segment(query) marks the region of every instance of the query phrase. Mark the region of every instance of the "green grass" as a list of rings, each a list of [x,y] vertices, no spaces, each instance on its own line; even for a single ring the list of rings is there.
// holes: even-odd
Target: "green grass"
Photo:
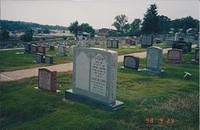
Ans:
[[[58,86],[62,93],[53,93],[34,89],[37,85],[37,78],[26,79],[14,82],[0,83],[0,97],[1,103],[0,128],[3,129],[46,129],[50,130],[61,129],[67,129],[74,130],[72,129],[91,130],[96,129],[103,130],[152,129],[181,129],[179,130],[187,129],[196,130],[198,129],[199,117],[198,109],[199,103],[198,101],[199,97],[199,84],[198,65],[191,64],[190,61],[193,57],[194,53],[184,55],[184,64],[178,65],[168,64],[164,64],[165,73],[155,76],[147,74],[143,72],[139,72],[123,70],[118,69],[117,94],[117,98],[125,103],[125,108],[114,112],[108,112],[96,107],[70,101],[64,103],[62,100],[64,96],[64,91],[72,87],[72,77],[71,73],[58,73]],[[169,118],[175,119],[175,123],[171,126],[166,124],[159,126],[158,124],[160,117],[166,120]],[[184,80],[183,77],[184,71],[190,72],[192,75],[192,79]],[[145,118],[149,117],[149,116],[154,118],[154,124],[149,124],[145,123]],[[145,59],[141,59],[141,66],[145,66]]]
[[[42,66],[46,66],[49,64],[38,64],[34,63],[36,56],[36,54],[27,54],[29,53],[21,54],[16,54],[18,53],[22,53],[25,51],[22,49],[20,50],[0,50],[0,72],[7,71],[9,71],[21,69],[32,68]],[[47,51],[47,55],[50,55],[54,57],[54,64],[57,64],[70,62],[72,61],[72,57],[68,56],[60,56],[56,54],[57,50],[53,51]]]

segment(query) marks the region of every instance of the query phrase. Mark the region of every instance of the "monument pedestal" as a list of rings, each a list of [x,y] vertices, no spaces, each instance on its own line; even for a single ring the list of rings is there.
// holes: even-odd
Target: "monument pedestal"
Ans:
[[[73,89],[68,89],[70,90],[66,90],[65,93],[65,99],[67,99],[83,103],[90,105],[96,106],[104,109],[110,111],[114,111],[118,110],[124,106],[124,103],[120,101],[116,100],[114,104],[109,104],[109,105],[96,100],[90,98],[82,95],[76,94],[71,90]]]
[[[149,74],[160,74],[164,73],[164,70],[163,69],[159,70],[149,69],[145,68],[142,70]]]

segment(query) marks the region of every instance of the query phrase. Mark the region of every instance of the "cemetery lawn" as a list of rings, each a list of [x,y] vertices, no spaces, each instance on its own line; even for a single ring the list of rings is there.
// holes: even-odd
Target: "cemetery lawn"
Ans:
[[[24,50],[22,49],[20,50],[0,50],[0,72],[16,70],[20,69],[24,69],[38,67],[47,66],[50,64],[37,64],[34,62],[36,57],[36,54],[29,54],[27,53],[23,54],[19,54],[24,52]],[[55,53],[58,51],[47,51],[47,54],[53,56],[54,58],[54,64],[52,65],[57,64],[71,62],[72,62],[72,57],[60,56],[59,56]]]
[[[186,129],[197,130],[199,126],[199,115],[198,111],[199,107],[199,82],[198,65],[191,64],[190,62],[194,55],[194,51],[192,53],[184,55],[185,64],[178,65],[168,64],[164,64],[165,73],[157,76],[148,75],[143,72],[137,72],[118,69],[117,94],[117,99],[122,101],[125,103],[125,107],[118,111],[111,112],[105,111],[96,107],[70,101],[62,101],[65,90],[71,88],[72,84],[72,75],[70,72],[66,73],[59,73],[58,77],[58,86],[61,91],[60,93],[53,93],[34,89],[37,85],[37,78],[32,78],[9,82],[0,82],[0,96],[1,104],[0,129],[46,129],[50,130],[63,129],[75,130],[79,129],[90,130],[117,130],[150,129]],[[183,73],[186,71],[192,74],[192,78],[187,80],[183,80]],[[141,60],[141,68],[145,66],[145,60]],[[149,123],[144,120],[149,117],[153,118]]]

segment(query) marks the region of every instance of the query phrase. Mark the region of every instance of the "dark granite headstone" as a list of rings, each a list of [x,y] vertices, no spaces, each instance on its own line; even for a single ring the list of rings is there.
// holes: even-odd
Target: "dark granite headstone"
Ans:
[[[53,57],[51,56],[45,56],[45,63],[48,64],[53,64]]]
[[[25,47],[24,45],[25,48],[24,47],[26,54],[27,53],[31,53],[31,44],[25,44]]]
[[[199,48],[197,46],[195,49],[195,63],[199,64]]]
[[[134,70],[138,70],[139,66],[139,58],[138,57],[130,56],[124,56],[124,68],[133,69]]]
[[[172,50],[168,50],[167,58],[168,62],[168,63],[177,64],[181,64],[182,62],[182,50],[180,49],[170,49]]]
[[[41,53],[37,53],[36,58],[36,63],[38,64],[46,62],[45,61],[45,56]]]
[[[55,47],[51,45],[49,46],[49,50],[53,51],[54,49],[55,51]]]
[[[106,48],[119,48],[119,40],[113,39],[109,39],[111,40],[107,40],[106,46],[108,47]]]
[[[38,88],[45,90],[52,91],[52,92],[56,92],[57,88],[57,77],[56,79],[57,72],[55,71],[51,71],[47,69],[43,68],[41,68],[40,70],[39,68],[38,77]]]
[[[172,45],[172,48],[175,49],[182,49],[183,51],[183,53],[191,52],[192,44],[188,42],[186,42],[183,40],[177,40],[179,41],[175,41]]]

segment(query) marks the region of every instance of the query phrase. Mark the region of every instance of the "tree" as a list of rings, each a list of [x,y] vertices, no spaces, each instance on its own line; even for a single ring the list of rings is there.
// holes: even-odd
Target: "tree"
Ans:
[[[77,37],[79,29],[79,25],[78,21],[74,21],[76,22],[71,23],[69,27],[68,28],[71,33],[72,33]]]
[[[141,32],[141,27],[140,29],[141,24],[141,20],[140,19],[136,19],[130,24],[130,28],[129,35],[132,36],[139,36]]]
[[[164,34],[168,33],[170,29],[170,20],[171,22],[170,18],[166,17],[168,16],[160,15],[162,16],[158,16],[159,21],[158,25],[159,29],[159,33]]]
[[[147,10],[147,11],[144,16],[142,25],[142,29],[141,29],[143,34],[154,34],[159,32],[159,27],[158,23],[159,25],[159,20],[158,15],[157,8],[156,4],[152,4]]]
[[[183,18],[172,20],[171,23],[171,28],[174,28],[176,32],[177,31],[180,29],[184,29],[183,30],[184,33],[187,29],[192,28],[196,30],[197,30],[198,33],[199,27],[199,20],[195,19],[194,19],[190,16],[188,17]]]
[[[9,32],[7,30],[4,30],[0,31],[0,40],[4,41],[2,40],[8,40],[9,38]]]
[[[33,30],[29,29],[31,30],[24,31],[26,32],[20,37],[21,40],[25,42],[29,42],[32,41],[33,37]]]
[[[80,26],[78,22],[79,21],[74,21],[76,22],[71,23],[69,27],[68,26],[69,31],[75,35],[77,38],[78,33],[85,32],[90,33],[90,34],[92,38],[95,34],[95,30],[91,27],[93,26],[91,26],[87,23],[82,23]]]
[[[44,29],[46,30],[43,30],[44,35],[45,34],[49,34],[50,33],[49,29]]]
[[[85,32],[90,33],[90,36],[93,37],[94,37],[95,33],[95,30],[91,27],[93,26],[91,26],[87,23],[82,23],[79,27],[79,31],[81,32]]]
[[[115,17],[115,22],[112,24],[120,34],[121,35],[126,35],[128,33],[130,29],[130,25],[129,25],[127,16],[124,14],[122,14]]]

